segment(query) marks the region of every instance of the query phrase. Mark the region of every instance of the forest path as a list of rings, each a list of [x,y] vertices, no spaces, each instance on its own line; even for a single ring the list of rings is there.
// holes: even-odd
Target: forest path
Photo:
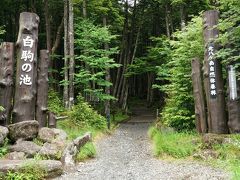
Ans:
[[[68,172],[56,179],[71,180],[155,180],[180,179],[184,180],[189,179],[197,179],[201,180],[212,179],[229,179],[228,175],[220,170],[194,163],[184,163],[168,162],[157,159],[153,156],[151,144],[147,134],[148,129],[151,123],[154,119],[154,113],[142,107],[134,110],[134,117],[129,121],[120,125],[120,127],[112,135],[102,139],[96,143],[97,149],[97,157],[94,159],[80,164],[75,167],[73,171]]]

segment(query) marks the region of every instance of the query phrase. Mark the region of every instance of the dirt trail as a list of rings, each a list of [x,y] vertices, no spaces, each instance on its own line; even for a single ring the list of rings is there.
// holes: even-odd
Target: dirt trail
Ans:
[[[80,164],[75,167],[73,172],[67,172],[58,179],[69,180],[156,180],[179,179],[185,180],[190,179],[204,180],[209,179],[217,180],[218,179],[230,179],[227,174],[220,170],[194,163],[178,163],[168,162],[156,159],[153,155],[149,138],[148,139],[147,132],[148,128],[154,119],[153,113],[142,106],[134,111],[135,116],[128,122],[120,125],[120,126],[114,133],[114,134],[97,142],[97,158]]]

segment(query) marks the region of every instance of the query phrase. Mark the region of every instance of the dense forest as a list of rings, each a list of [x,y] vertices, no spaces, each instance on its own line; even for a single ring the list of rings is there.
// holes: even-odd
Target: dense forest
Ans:
[[[161,109],[160,115],[163,122],[168,125],[180,130],[194,128],[194,106],[191,76],[191,59],[198,57],[203,63],[204,49],[202,13],[207,10],[217,9],[221,16],[218,27],[220,31],[218,42],[221,48],[217,55],[223,65],[224,79],[226,80],[226,73],[227,65],[232,64],[237,68],[239,67],[238,58],[238,49],[239,29],[237,25],[239,20],[238,16],[240,5],[237,0],[139,0],[125,1],[103,0],[66,0],[62,1],[56,0],[46,0],[42,1],[34,0],[2,0],[0,9],[1,41],[16,42],[19,25],[19,14],[24,11],[33,12],[39,15],[40,19],[38,49],[48,49],[51,55],[49,70],[50,88],[59,94],[66,108],[71,108],[80,94],[84,99],[104,114],[104,108],[109,117],[111,103],[112,109],[118,107],[126,112],[130,111],[129,101],[136,99],[145,99],[149,106],[156,106]]]

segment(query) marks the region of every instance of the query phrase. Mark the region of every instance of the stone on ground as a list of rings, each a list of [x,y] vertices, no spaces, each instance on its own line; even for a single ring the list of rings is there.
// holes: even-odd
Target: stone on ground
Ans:
[[[39,152],[39,154],[52,159],[60,159],[62,154],[65,147],[65,143],[63,142],[56,142],[50,143],[46,142],[43,146]]]
[[[91,133],[86,133],[86,134],[82,136],[77,138],[68,144],[64,151],[61,159],[62,163],[66,166],[71,166],[75,164],[75,158],[81,147],[85,145],[88,141],[91,141]]]
[[[41,150],[41,146],[38,145],[31,141],[26,141],[18,140],[15,145],[10,146],[9,149],[12,152],[23,152],[25,153],[27,157],[32,157],[36,154]]]
[[[60,129],[52,128],[52,129],[50,128],[44,127],[40,129],[38,135],[38,139],[39,139],[44,142],[48,142],[50,143],[56,141],[54,142],[59,141],[65,141],[67,140],[67,136],[66,132]]]
[[[62,174],[63,170],[63,167],[61,162],[60,161],[52,160],[46,160],[36,161],[31,159],[29,160],[0,160],[0,172],[5,174],[9,172],[9,171],[16,172],[20,171],[29,166],[33,166],[45,170],[47,179],[48,178],[51,178],[56,177]]]
[[[26,159],[25,153],[23,152],[12,152],[8,153],[5,157],[5,159],[12,160],[22,160]]]
[[[8,128],[1,126],[0,127],[0,146],[4,144],[4,141],[7,136],[9,132]]]
[[[39,128],[39,124],[38,121],[32,120],[30,121],[25,121],[9,125],[8,127],[9,129],[9,134],[10,140],[15,141],[19,140],[17,139],[31,140],[37,137],[38,132]]]

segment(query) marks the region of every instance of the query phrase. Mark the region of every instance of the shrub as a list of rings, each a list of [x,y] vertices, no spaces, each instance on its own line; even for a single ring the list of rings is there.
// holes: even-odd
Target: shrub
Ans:
[[[105,129],[106,127],[106,119],[91,108],[91,106],[86,102],[84,100],[82,96],[78,96],[77,99],[77,104],[73,106],[72,110],[68,113],[70,119],[80,127],[90,127],[98,129]]]
[[[48,93],[48,107],[49,111],[50,111],[56,114],[57,115],[58,115],[64,112],[65,110],[63,106],[62,100],[59,98],[59,94],[53,90],[51,88]]]

